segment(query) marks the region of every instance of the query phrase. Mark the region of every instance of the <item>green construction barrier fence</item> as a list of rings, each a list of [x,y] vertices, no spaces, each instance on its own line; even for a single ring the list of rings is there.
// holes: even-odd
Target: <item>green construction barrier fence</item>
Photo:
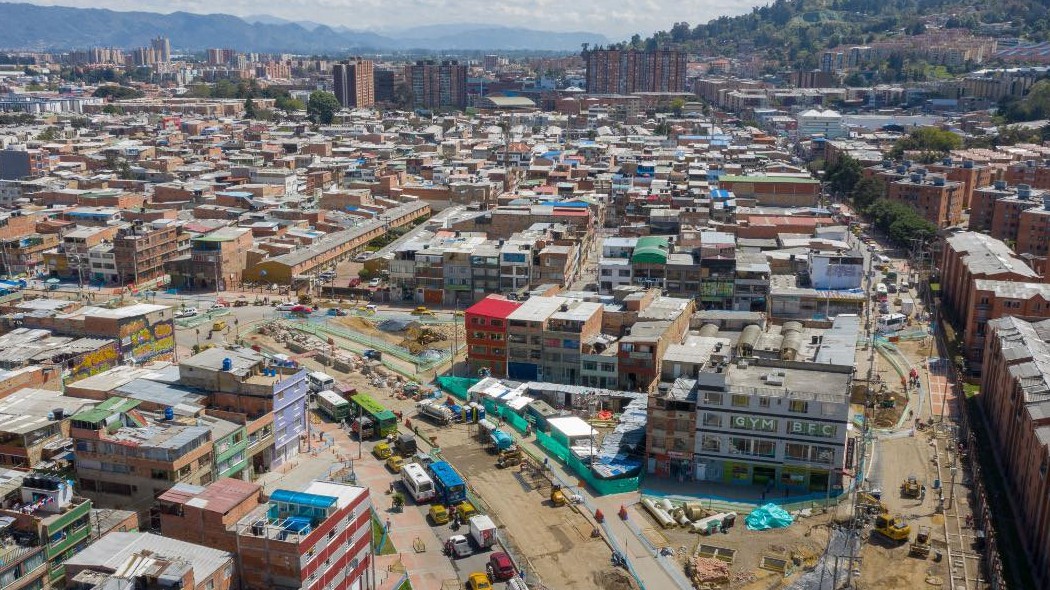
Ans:
[[[479,382],[479,379],[448,376],[441,376],[436,380],[440,388],[451,395],[465,401],[469,399],[469,389]]]

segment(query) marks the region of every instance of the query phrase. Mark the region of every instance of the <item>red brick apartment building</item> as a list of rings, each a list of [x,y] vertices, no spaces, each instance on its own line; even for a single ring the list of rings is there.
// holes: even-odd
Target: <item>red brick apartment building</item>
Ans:
[[[1050,316],[1050,285],[1002,242],[988,236],[967,231],[947,238],[942,266],[942,299],[946,309],[957,321],[963,337],[963,351],[970,370],[980,372],[988,321],[1008,315],[1036,319]]]
[[[275,489],[266,502],[261,502],[259,485],[222,478],[206,488],[198,486],[177,486],[158,498],[162,530],[165,535],[233,552],[241,590],[248,590],[328,590],[371,589],[371,506],[368,488],[327,481],[313,481],[302,491]]]
[[[1046,190],[1050,189],[1050,161],[1043,161],[1030,160],[1009,165],[1003,175],[1003,180],[1012,185],[1017,184],[1026,184],[1032,186],[1033,188]]]
[[[996,446],[1013,508],[1025,525],[1018,528],[1022,543],[1036,588],[1050,587],[1050,478],[1046,477],[1050,469],[1050,319],[1033,324],[1012,316],[988,321],[988,341],[984,354],[984,368],[979,399],[989,423],[989,431]]]
[[[963,196],[962,205],[964,209],[970,206],[974,191],[978,188],[990,185],[996,177],[996,170],[990,166],[977,164],[971,160],[956,161],[951,158],[946,158],[939,164],[932,164],[928,166],[931,172],[941,174],[949,181],[963,183]]]
[[[507,347],[506,349],[508,317],[512,312],[520,307],[521,303],[496,295],[490,295],[465,311],[466,340],[468,349],[468,362],[472,376],[487,369],[492,377],[507,377]]]
[[[888,199],[908,204],[927,220],[941,228],[957,225],[961,222],[965,191],[963,183],[946,180],[942,175],[929,178],[918,173],[912,173],[909,178],[890,183],[887,195]]]

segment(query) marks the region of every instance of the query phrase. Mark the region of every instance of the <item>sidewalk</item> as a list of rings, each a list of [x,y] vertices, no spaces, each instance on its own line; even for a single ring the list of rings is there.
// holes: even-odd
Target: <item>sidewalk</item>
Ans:
[[[389,471],[384,464],[370,455],[366,448],[361,448],[362,458],[358,459],[358,442],[350,438],[347,432],[334,423],[323,422],[310,424],[315,437],[320,430],[334,439],[333,450],[345,460],[352,460],[358,484],[370,488],[373,506],[381,523],[390,522],[389,537],[397,552],[392,555],[375,555],[375,573],[378,590],[392,589],[406,571],[414,590],[439,590],[446,580],[459,580],[450,560],[442,553],[442,544],[435,531],[427,522],[424,513],[410,503],[400,512],[392,512],[390,495],[386,493],[396,476]],[[414,543],[418,539],[425,551],[416,554]]]

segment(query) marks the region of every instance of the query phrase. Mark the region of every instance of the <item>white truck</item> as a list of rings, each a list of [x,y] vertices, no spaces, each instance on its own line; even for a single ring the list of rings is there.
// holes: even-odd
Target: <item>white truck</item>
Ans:
[[[490,517],[486,515],[477,515],[469,518],[469,525],[470,535],[481,550],[485,550],[495,545],[497,541],[496,534],[496,526]]]
[[[906,316],[912,316],[915,310],[915,305],[914,300],[910,297],[902,297],[900,307],[900,313]]]
[[[436,400],[429,399],[421,401],[417,403],[417,412],[421,415],[428,417],[441,425],[447,425],[451,423],[453,419],[453,413],[451,409]]]

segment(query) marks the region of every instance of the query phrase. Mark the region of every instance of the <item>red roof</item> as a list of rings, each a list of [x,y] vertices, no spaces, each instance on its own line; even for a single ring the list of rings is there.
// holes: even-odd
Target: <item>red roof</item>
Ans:
[[[495,295],[489,295],[484,299],[467,309],[465,313],[469,315],[481,316],[490,318],[505,319],[514,311],[521,306],[521,302],[511,301],[503,297]]]
[[[160,496],[159,500],[180,504],[187,504],[192,501],[196,500],[193,505],[204,510],[211,512],[225,513],[234,508],[250,497],[258,495],[261,489],[261,485],[232,478],[220,478],[202,490],[194,486],[176,486],[170,489]]]

